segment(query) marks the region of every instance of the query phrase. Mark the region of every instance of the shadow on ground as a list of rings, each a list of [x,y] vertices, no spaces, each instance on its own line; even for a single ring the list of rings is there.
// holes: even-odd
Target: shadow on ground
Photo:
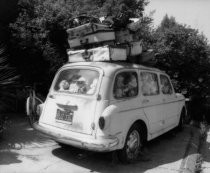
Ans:
[[[13,117],[9,117],[9,123],[7,129],[3,131],[3,132],[0,137],[0,165],[7,164],[15,163],[19,163],[21,162],[18,158],[18,153],[15,151],[20,150],[26,148],[31,148],[45,145],[48,140],[49,142],[49,139],[43,136],[39,133],[33,130],[29,125],[28,120],[27,122],[27,117],[22,115],[22,116]]]
[[[201,148],[200,152],[202,155],[203,163],[202,167],[203,171],[201,172],[205,173],[210,171],[210,125],[208,125],[206,129],[206,133],[207,132],[205,137],[203,139],[201,144]]]
[[[0,152],[0,165],[8,165],[14,163],[21,163],[22,161],[18,159],[18,154],[14,152],[6,151],[2,151],[4,152]]]
[[[180,146],[184,144],[186,146],[188,136],[182,134],[189,133],[189,128],[186,128],[183,133],[173,131],[161,136],[158,138],[148,143],[143,157],[146,157],[146,159],[142,158],[134,163],[128,165],[124,165],[118,161],[113,162],[113,153],[99,153],[86,151],[66,146],[54,149],[52,152],[55,156],[72,164],[89,169],[91,173],[92,172],[131,172],[135,173],[144,172],[150,169],[156,168],[157,167],[161,167],[161,169],[170,169],[169,172],[178,171],[180,163],[181,165],[181,160],[184,154],[185,148],[186,147]],[[177,165],[167,167],[166,165],[174,162],[178,162]]]
[[[115,159],[113,159],[113,153],[101,153],[91,152],[70,147],[59,147],[55,142],[35,131],[30,127],[25,116],[22,117],[12,118],[10,127],[4,132],[0,141],[0,165],[4,165],[5,170],[6,169],[13,163],[14,169],[17,170],[15,166],[20,169],[20,167],[25,165],[25,163],[30,163],[35,172],[44,168],[44,171],[48,172],[53,171],[59,171],[62,167],[66,170],[75,168],[76,169],[84,168],[91,172],[122,172],[127,173],[131,172],[135,173],[146,172],[153,172],[175,172],[179,171],[180,165],[186,150],[187,143],[189,142],[191,130],[191,126],[186,126],[182,132],[176,132],[172,131],[155,139],[148,143],[144,153],[145,157],[140,158],[140,160],[128,165],[124,165]],[[38,159],[36,162],[28,162],[32,158]],[[27,154],[24,149],[28,149]],[[29,154],[31,158],[27,158]],[[37,165],[41,165],[37,169]]]

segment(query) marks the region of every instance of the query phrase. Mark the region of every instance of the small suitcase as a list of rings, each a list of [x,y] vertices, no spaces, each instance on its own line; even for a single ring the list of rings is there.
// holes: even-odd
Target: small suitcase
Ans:
[[[76,38],[71,40],[69,39],[68,41],[70,48],[78,48],[88,44],[94,44],[101,43],[109,41],[114,41],[115,39],[115,35],[114,31],[99,31],[97,32],[83,36],[84,37]]]
[[[92,49],[85,50],[71,51],[68,52],[69,58],[69,62],[75,62],[92,61],[126,61],[127,59],[127,57],[126,48],[122,47],[104,46],[103,47],[99,47]]]

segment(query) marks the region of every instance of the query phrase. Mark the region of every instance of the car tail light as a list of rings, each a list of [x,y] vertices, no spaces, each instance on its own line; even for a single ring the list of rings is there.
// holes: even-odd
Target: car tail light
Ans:
[[[101,130],[103,130],[105,126],[105,121],[104,117],[100,117],[99,120],[99,126]]]

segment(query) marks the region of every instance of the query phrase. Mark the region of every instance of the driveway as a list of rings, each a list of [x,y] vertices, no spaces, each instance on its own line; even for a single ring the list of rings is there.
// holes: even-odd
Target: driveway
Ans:
[[[104,172],[102,173],[110,172],[139,173],[143,172],[150,173],[156,172],[161,173],[169,173],[180,172],[185,165],[188,147],[192,136],[191,126],[185,126],[182,132],[170,132],[148,143],[144,153],[146,155],[141,159],[133,164],[125,165],[116,160],[112,153],[100,153],[90,152],[70,147],[61,147],[55,142],[35,131],[30,127],[25,116],[11,119],[10,127],[4,132],[0,140],[0,172],[3,173],[44,173],[58,173],[56,172],[62,173],[69,172],[67,173]]]

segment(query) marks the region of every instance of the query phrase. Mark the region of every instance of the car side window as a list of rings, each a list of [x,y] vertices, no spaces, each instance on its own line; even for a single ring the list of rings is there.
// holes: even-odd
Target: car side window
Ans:
[[[161,90],[163,94],[172,94],[173,92],[171,84],[168,77],[164,75],[160,75]]]
[[[137,96],[138,94],[138,82],[137,73],[135,72],[122,72],[118,74],[117,75],[115,79],[113,94],[116,99],[126,98],[131,97]]]
[[[146,96],[158,95],[159,93],[158,77],[157,74],[150,72],[142,72],[140,73],[141,79],[141,90],[143,95]]]

